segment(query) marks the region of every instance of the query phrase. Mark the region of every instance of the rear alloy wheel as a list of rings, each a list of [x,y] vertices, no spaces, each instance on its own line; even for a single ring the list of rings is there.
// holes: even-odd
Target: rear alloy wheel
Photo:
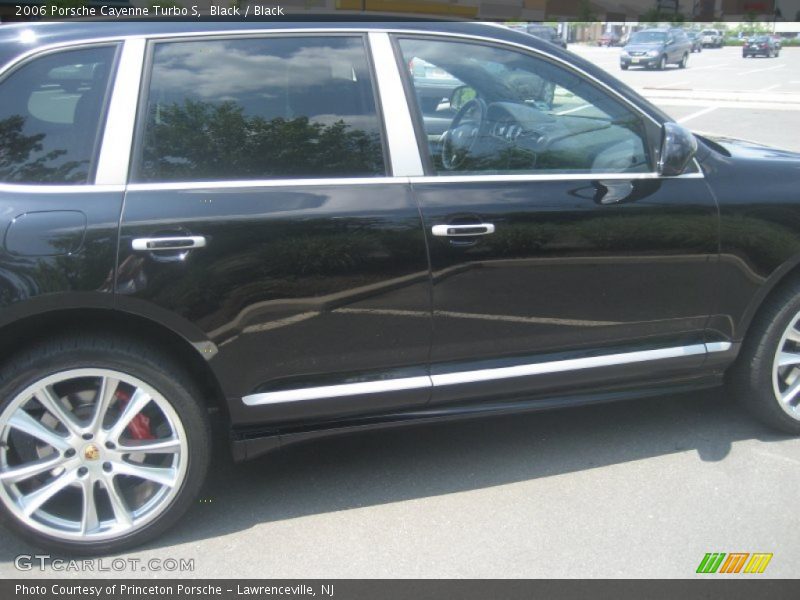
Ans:
[[[161,533],[185,511],[201,484],[207,468],[209,440],[207,419],[182,373],[159,367],[145,351],[117,348],[115,342],[97,339],[40,347],[21,365],[13,365],[5,373],[22,373],[2,385],[2,397],[10,399],[0,405],[0,499],[3,521],[24,537],[41,546],[82,553],[114,551],[143,542]]]
[[[764,422],[783,431],[794,434],[800,434],[800,281],[785,286],[765,303],[749,330],[736,364],[730,373],[729,382],[732,386],[732,391],[743,405]]]

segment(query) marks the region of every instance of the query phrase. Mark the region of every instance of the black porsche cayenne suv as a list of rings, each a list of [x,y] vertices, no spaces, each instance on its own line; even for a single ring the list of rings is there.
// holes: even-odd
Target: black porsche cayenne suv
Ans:
[[[203,482],[210,455],[210,421],[217,418],[228,430],[235,459],[249,459],[298,440],[422,421],[566,406],[715,386],[724,383],[762,420],[788,433],[800,432],[800,155],[743,142],[694,136],[608,74],[547,42],[497,26],[463,23],[294,24],[121,22],[3,26],[0,30],[0,511],[5,525],[39,546],[88,553],[116,551],[156,536],[181,517]]]

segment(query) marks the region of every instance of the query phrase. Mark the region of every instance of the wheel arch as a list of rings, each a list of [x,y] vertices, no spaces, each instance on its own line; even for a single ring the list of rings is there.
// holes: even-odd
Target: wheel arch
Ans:
[[[737,341],[743,341],[747,336],[755,319],[768,299],[777,294],[785,287],[800,281],[800,254],[785,262],[773,272],[750,301],[741,319],[737,329],[738,333],[736,337]]]
[[[51,308],[43,310],[26,310],[24,314],[0,322],[0,361],[6,361],[13,353],[36,342],[60,335],[67,335],[71,332],[123,335],[147,344],[157,346],[182,366],[199,386],[203,395],[202,400],[211,412],[217,412],[229,423],[230,418],[225,396],[215,372],[203,352],[215,347],[209,342],[192,342],[185,333],[167,325],[160,321],[138,313],[107,306]]]

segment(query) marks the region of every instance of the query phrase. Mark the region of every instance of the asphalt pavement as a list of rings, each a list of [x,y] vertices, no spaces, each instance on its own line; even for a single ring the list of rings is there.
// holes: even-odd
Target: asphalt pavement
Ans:
[[[194,560],[194,571],[178,572],[127,567],[100,575],[124,577],[296,577],[300,578],[409,577],[691,577],[707,552],[764,552],[774,554],[764,574],[729,577],[797,577],[797,558],[800,553],[800,440],[777,434],[751,419],[721,390],[584,408],[360,434],[298,445],[245,464],[232,464],[223,436],[218,440],[212,472],[201,498],[177,527],[149,546],[131,551],[123,558]],[[742,59],[738,47],[693,54],[686,70],[621,72],[617,62],[619,49],[572,47],[644,93],[690,128],[800,150],[800,109],[794,95],[800,94],[800,49],[785,49],[778,59]],[[73,570],[18,571],[14,566],[15,556],[36,552],[8,534],[0,537],[0,577],[78,577],[92,574]],[[764,106],[741,96],[745,93],[763,94]],[[715,101],[708,92],[723,92]]]

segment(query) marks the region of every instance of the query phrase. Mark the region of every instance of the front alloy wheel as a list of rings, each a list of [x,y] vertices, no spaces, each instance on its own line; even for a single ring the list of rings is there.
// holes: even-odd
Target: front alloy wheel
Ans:
[[[164,368],[170,362],[164,358],[159,366],[134,347],[116,348],[114,341],[94,341],[89,344],[75,342],[72,351],[54,353],[47,347],[36,349],[23,365],[13,365],[4,371],[19,374],[0,391],[10,399],[0,404],[0,516],[13,529],[37,545],[84,553],[107,552],[138,544],[159,534],[184,512],[202,482],[207,466],[209,441],[207,421],[182,373]]]
[[[742,405],[764,422],[773,427],[792,434],[800,434],[800,278],[783,284],[765,301],[747,332],[736,362],[728,374],[730,389]]]
[[[781,337],[773,360],[772,371],[772,377],[773,391],[780,407],[792,418],[800,421],[800,328],[800,313],[793,318]]]

